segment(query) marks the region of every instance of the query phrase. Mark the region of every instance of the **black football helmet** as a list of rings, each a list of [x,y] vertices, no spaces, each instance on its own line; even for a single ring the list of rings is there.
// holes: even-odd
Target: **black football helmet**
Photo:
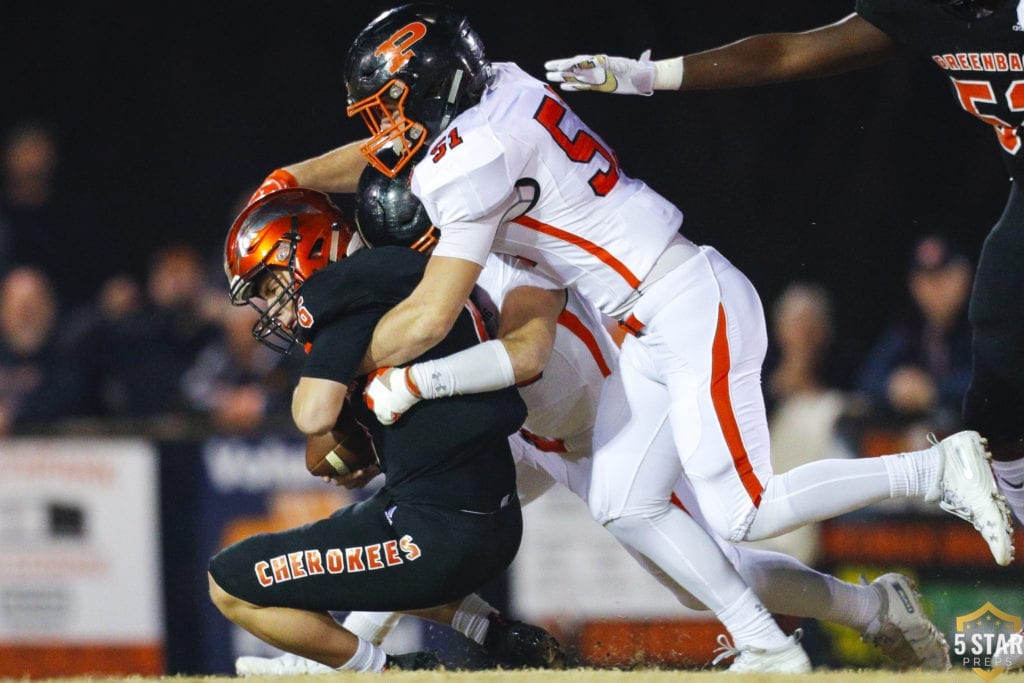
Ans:
[[[430,3],[415,3],[394,8],[377,17],[357,36],[346,57],[345,76],[349,116],[361,115],[372,137],[361,149],[368,163],[391,178],[409,163],[423,145],[443,130],[455,115],[476,103],[493,74],[481,41],[463,14],[446,5]]]
[[[994,11],[1004,4],[1006,0],[927,0],[932,4],[938,6],[957,17],[966,20],[973,20],[979,18],[986,12]]]
[[[409,247],[420,252],[427,252],[437,243],[440,233],[432,223],[422,204],[411,191],[410,184],[412,167],[406,168],[393,178],[388,178],[371,167],[366,167],[360,177],[356,196],[355,213],[356,228],[365,243],[370,247],[393,245]]]

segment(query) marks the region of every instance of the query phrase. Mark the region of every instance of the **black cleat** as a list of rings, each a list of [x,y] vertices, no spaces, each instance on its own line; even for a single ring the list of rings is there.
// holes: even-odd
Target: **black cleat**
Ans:
[[[442,668],[442,663],[434,653],[429,651],[416,651],[408,653],[395,655],[387,655],[384,668],[385,671],[396,670],[434,670]]]
[[[500,667],[512,669],[540,668],[551,669],[565,669],[566,657],[558,641],[544,629],[521,621],[506,619],[497,613],[488,616],[490,623],[483,645],[484,652]]]

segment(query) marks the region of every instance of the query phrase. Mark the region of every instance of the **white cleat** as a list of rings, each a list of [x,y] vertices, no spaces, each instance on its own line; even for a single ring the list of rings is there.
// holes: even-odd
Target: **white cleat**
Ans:
[[[1000,639],[993,654],[991,665],[993,669],[998,668],[1008,671],[1017,670],[1024,667],[1024,631],[1010,635],[1006,640]]]
[[[798,630],[787,641],[787,645],[774,649],[765,649],[746,646],[737,648],[732,646],[724,634],[718,637],[719,648],[714,651],[718,654],[712,662],[712,666],[725,659],[735,655],[734,661],[726,672],[733,673],[809,673],[812,669],[809,658],[799,642],[802,631]]]
[[[991,455],[987,450],[987,441],[974,431],[961,431],[938,442],[931,437],[933,443],[942,456],[942,470],[937,484],[927,493],[926,502],[938,502],[941,508],[971,523],[988,544],[997,564],[1004,567],[1013,560],[1014,554],[1012,527],[1009,508],[1004,497],[999,493],[989,462]]]
[[[321,663],[290,653],[286,653],[276,657],[241,656],[237,658],[235,663],[236,675],[241,677],[291,675],[304,675],[337,673],[337,670]]]
[[[878,614],[862,635],[862,640],[877,647],[899,667],[904,669],[917,668],[940,671],[950,670],[951,666],[947,641],[925,614],[913,581],[906,576],[896,573],[888,573],[875,579],[870,585],[881,595],[881,607]]]

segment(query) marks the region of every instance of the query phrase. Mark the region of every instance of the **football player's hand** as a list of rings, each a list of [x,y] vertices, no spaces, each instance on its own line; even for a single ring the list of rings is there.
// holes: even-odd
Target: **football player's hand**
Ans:
[[[551,60],[545,63],[546,77],[549,81],[559,83],[562,90],[569,91],[589,90],[610,93],[652,95],[656,72],[655,64],[650,59],[650,50],[645,50],[638,60],[601,54],[591,55],[578,55],[572,58]]]
[[[350,490],[364,487],[374,478],[381,473],[378,466],[374,464],[358,470],[352,471],[343,475],[323,476],[322,480],[327,483],[332,483],[337,486],[342,486]]]
[[[415,393],[408,377],[408,368],[385,367],[375,370],[370,376],[369,381],[364,392],[364,399],[368,407],[373,410],[378,420],[385,425],[391,425],[400,418],[402,414],[423,399]]]
[[[284,189],[298,187],[298,183],[294,176],[286,170],[279,168],[268,175],[249,199],[247,204],[251,204],[270,193]]]

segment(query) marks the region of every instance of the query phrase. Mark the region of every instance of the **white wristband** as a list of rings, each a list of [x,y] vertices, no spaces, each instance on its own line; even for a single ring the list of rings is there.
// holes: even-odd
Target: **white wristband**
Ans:
[[[654,62],[655,70],[655,75],[653,85],[653,90],[679,90],[683,81],[684,71],[683,57],[679,56],[674,58],[662,60],[658,60]]]
[[[415,364],[409,368],[410,375],[423,398],[427,399],[491,391],[515,385],[515,372],[508,352],[501,340],[490,340],[443,358]]]

